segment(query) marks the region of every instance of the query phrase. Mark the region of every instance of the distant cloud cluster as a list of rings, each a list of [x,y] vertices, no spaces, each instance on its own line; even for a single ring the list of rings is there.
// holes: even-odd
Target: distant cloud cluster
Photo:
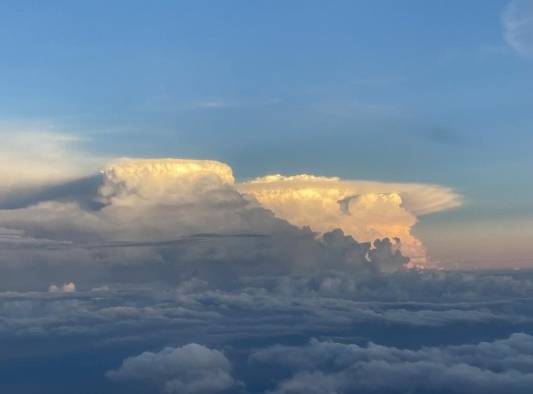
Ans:
[[[530,300],[533,295],[533,278],[526,273],[470,273],[408,270],[382,274],[349,276],[342,273],[322,273],[277,276],[246,277],[225,286],[195,278],[172,285],[160,283],[126,284],[117,283],[74,291],[0,292],[0,342],[10,345],[3,348],[4,357],[24,360],[26,374],[47,377],[41,384],[45,389],[49,381],[65,379],[65,374],[83,371],[74,383],[99,392],[126,393],[281,393],[338,392],[445,393],[530,392],[533,340],[529,333],[533,332],[533,311]],[[5,364],[0,374],[0,387],[12,381],[17,363]],[[33,360],[49,356],[54,362],[35,365]]]
[[[54,293],[62,292],[67,293],[75,292],[76,291],[76,287],[74,283],[73,282],[69,282],[59,286],[54,284],[50,285],[48,289],[49,292]]]

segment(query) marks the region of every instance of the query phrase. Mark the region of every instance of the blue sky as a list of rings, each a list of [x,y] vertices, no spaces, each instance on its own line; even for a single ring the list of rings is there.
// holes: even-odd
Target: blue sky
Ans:
[[[30,124],[81,136],[94,154],[209,158],[229,162],[240,179],[273,172],[292,173],[307,172],[351,178],[394,181],[431,182],[451,186],[466,196],[464,208],[425,218],[417,230],[433,252],[444,257],[447,245],[442,238],[452,233],[466,245],[474,243],[479,251],[488,242],[496,249],[509,244],[524,260],[533,256],[526,243],[533,234],[532,172],[533,78],[532,36],[526,32],[514,40],[506,39],[504,11],[510,7],[509,1],[358,1],[184,2],[166,1],[62,2],[4,1],[0,3],[0,121],[15,131]],[[518,1],[518,15],[533,15],[528,1]]]

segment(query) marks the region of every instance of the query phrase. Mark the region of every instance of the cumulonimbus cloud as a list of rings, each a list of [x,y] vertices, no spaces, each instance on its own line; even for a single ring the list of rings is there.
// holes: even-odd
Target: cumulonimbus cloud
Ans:
[[[359,241],[367,241],[387,237],[400,239],[403,253],[411,258],[413,265],[425,265],[427,258],[425,248],[420,240],[412,235],[411,230],[417,221],[417,216],[441,211],[461,205],[461,197],[449,188],[437,185],[409,183],[393,183],[349,180],[345,180],[335,177],[321,177],[310,175],[284,176],[277,174],[254,179],[237,185],[238,190],[254,197],[265,207],[271,210],[278,216],[298,226],[309,226],[313,231],[324,232],[339,228]]]
[[[409,233],[416,220],[416,214],[431,212],[458,205],[458,196],[447,189],[436,186],[349,181],[308,176],[287,178],[279,176],[263,178],[244,183],[236,183],[229,165],[214,161],[179,159],[121,159],[113,161],[98,175],[38,189],[33,195],[30,189],[19,203],[0,210],[0,227],[4,236],[1,242],[11,245],[7,252],[8,267],[16,268],[14,262],[24,260],[27,268],[37,260],[43,264],[48,261],[59,277],[51,275],[48,283],[58,281],[82,281],[108,267],[141,265],[147,268],[136,276],[169,277],[205,274],[210,277],[224,277],[217,270],[226,274],[230,272],[271,274],[322,269],[336,269],[354,271],[394,271],[405,264],[407,255],[416,264],[425,264],[425,251],[420,242]],[[199,233],[236,234],[241,236],[202,242],[200,238],[186,238]],[[365,242],[387,237],[393,240],[359,243],[348,236]],[[242,236],[255,234],[268,237],[252,240]],[[131,269],[120,275],[128,278]],[[302,226],[309,226],[318,236]]]

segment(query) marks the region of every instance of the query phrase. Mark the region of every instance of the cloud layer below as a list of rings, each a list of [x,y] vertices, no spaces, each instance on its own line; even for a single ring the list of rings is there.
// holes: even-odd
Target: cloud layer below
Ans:
[[[274,364],[278,366],[284,366],[293,371],[293,375],[281,383],[271,392],[279,394],[300,393],[424,393],[435,392],[502,393],[525,393],[533,382],[533,375],[531,371],[533,364],[533,337],[523,334],[513,334],[508,338],[492,342],[438,348],[432,347],[415,350],[408,350],[376,345],[371,343],[366,347],[313,340],[305,347],[277,346],[260,351],[252,355],[253,360],[263,364]]]
[[[533,312],[527,299],[533,296],[533,283],[527,275],[404,269],[410,258],[422,265],[426,260],[423,245],[410,234],[418,216],[459,206],[461,198],[450,189],[433,185],[366,182],[302,175],[289,177],[274,175],[238,183],[228,165],[214,161],[175,159],[117,159],[103,167],[102,173],[67,176],[37,185],[24,181],[16,194],[0,195],[0,341],[5,344],[0,362],[0,389],[34,393],[14,372],[23,367],[28,376],[47,375],[38,386],[52,392],[105,393],[248,393],[371,392],[373,387],[385,392],[427,393],[441,386],[450,393],[459,387],[440,381],[436,371],[443,370],[451,380],[466,384],[474,394],[490,388],[484,381],[491,378],[494,387],[520,392],[530,377],[520,363],[528,357],[530,336],[515,334],[533,327]],[[501,351],[509,360],[495,365],[483,361],[488,353]],[[390,375],[392,384],[385,387],[371,371]],[[478,360],[465,353],[478,353]]]

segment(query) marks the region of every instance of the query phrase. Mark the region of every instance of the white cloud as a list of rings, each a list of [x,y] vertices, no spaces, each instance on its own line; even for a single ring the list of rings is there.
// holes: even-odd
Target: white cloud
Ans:
[[[417,216],[441,211],[459,206],[462,198],[449,188],[435,185],[344,180],[334,177],[319,177],[305,174],[294,176],[271,175],[236,185],[239,191],[253,196],[265,207],[271,210],[278,216],[298,226],[310,226],[313,230],[321,232],[330,231],[335,228],[340,228],[346,233],[361,241],[371,241],[378,238],[391,237],[401,238],[402,252],[411,258],[414,264],[424,264],[426,260],[426,253],[421,241],[411,235],[411,229],[417,221]]]
[[[46,130],[24,129],[13,129],[7,126],[0,125],[0,199],[16,194],[25,189],[39,187],[74,179],[96,172],[104,161],[101,157],[88,155],[79,148],[80,140],[74,136]]]
[[[504,393],[529,393],[533,363],[533,338],[519,333],[505,339],[500,338],[514,332],[531,332],[533,319],[529,300],[533,290],[530,276],[516,274],[514,278],[497,273],[480,272],[470,274],[412,270],[370,277],[345,275],[306,275],[242,279],[241,283],[225,284],[225,289],[218,288],[211,282],[193,279],[176,287],[145,283],[134,285],[114,284],[106,289],[64,293],[32,292],[0,292],[0,342],[7,344],[2,355],[7,360],[22,356],[28,361],[29,377],[35,370],[31,368],[32,356],[39,358],[39,372],[44,360],[56,361],[46,371],[56,372],[44,383],[43,390],[50,391],[64,378],[64,366],[88,378],[82,381],[88,391],[188,393],[235,392],[265,393],[269,388],[284,393],[360,392],[417,393],[435,392]],[[95,377],[112,367],[116,369],[107,375],[116,381],[105,387]],[[292,345],[269,347],[277,342]],[[313,337],[320,339],[302,347]],[[74,351],[79,364],[69,356]],[[253,362],[246,362],[251,353]],[[124,355],[134,355],[124,361]],[[91,363],[84,359],[89,354]]]
[[[52,293],[71,293],[76,292],[76,286],[74,282],[70,282],[62,285],[57,285],[53,284],[49,286],[48,291]]]
[[[401,254],[416,258],[413,262],[424,262],[424,247],[410,233],[411,226],[416,222],[416,215],[408,209],[420,213],[447,208],[458,204],[458,196],[447,189],[429,185],[363,182],[305,176],[289,178],[271,177],[236,185],[229,165],[213,161],[176,159],[120,159],[109,164],[91,188],[81,197],[72,193],[67,186],[59,188],[50,201],[41,198],[17,209],[0,209],[1,241],[7,248],[3,258],[10,269],[28,269],[38,260],[43,270],[43,280],[85,280],[105,276],[104,272],[109,269],[127,281],[145,274],[155,279],[177,280],[194,274],[220,280],[226,275],[276,274],[295,272],[339,269],[347,272],[394,271],[407,262]],[[360,241],[386,237],[399,237],[402,241],[382,242],[373,244],[359,243],[337,231],[318,238],[308,231],[289,224],[284,218],[298,226],[310,225],[313,230],[327,233],[338,227]],[[209,242],[186,238],[197,233],[236,234],[234,238],[209,238]],[[141,271],[116,270],[116,265],[145,267]],[[254,195],[257,199],[244,197],[242,192]],[[260,235],[254,239],[240,235]],[[102,204],[93,208],[90,202]],[[41,196],[53,195],[41,192]]]
[[[533,337],[525,334],[513,334],[508,338],[488,343],[484,342],[473,345],[422,348],[418,350],[407,350],[373,344],[367,346],[347,345],[338,343],[313,341],[304,347],[277,346],[257,352],[251,358],[257,362],[281,366],[292,370],[292,377],[280,383],[273,393],[279,394],[322,393],[326,392],[345,393],[357,392],[362,394],[366,393],[385,392],[390,393],[421,392],[516,393],[528,393],[533,383]]]
[[[207,394],[220,392],[231,388],[238,384],[231,374],[231,364],[222,352],[193,343],[177,348],[166,348],[157,353],[146,352],[134,357],[127,358],[117,370],[108,372],[107,377],[116,380],[131,380],[144,381],[157,386],[162,393],[173,394]]]
[[[521,55],[526,56],[533,56],[533,0],[512,0],[505,9],[502,16],[504,31],[504,36],[508,45]]]
[[[125,158],[112,162],[106,166],[104,172],[104,182],[100,189],[101,197],[109,203],[125,204],[129,197],[135,197],[137,204],[141,200],[153,203],[161,203],[165,201],[174,201],[186,197],[191,198],[193,203],[199,191],[205,192],[211,189],[220,188],[224,185],[230,185],[235,182],[231,168],[227,164],[215,161],[205,160],[177,159],[129,159]]]

